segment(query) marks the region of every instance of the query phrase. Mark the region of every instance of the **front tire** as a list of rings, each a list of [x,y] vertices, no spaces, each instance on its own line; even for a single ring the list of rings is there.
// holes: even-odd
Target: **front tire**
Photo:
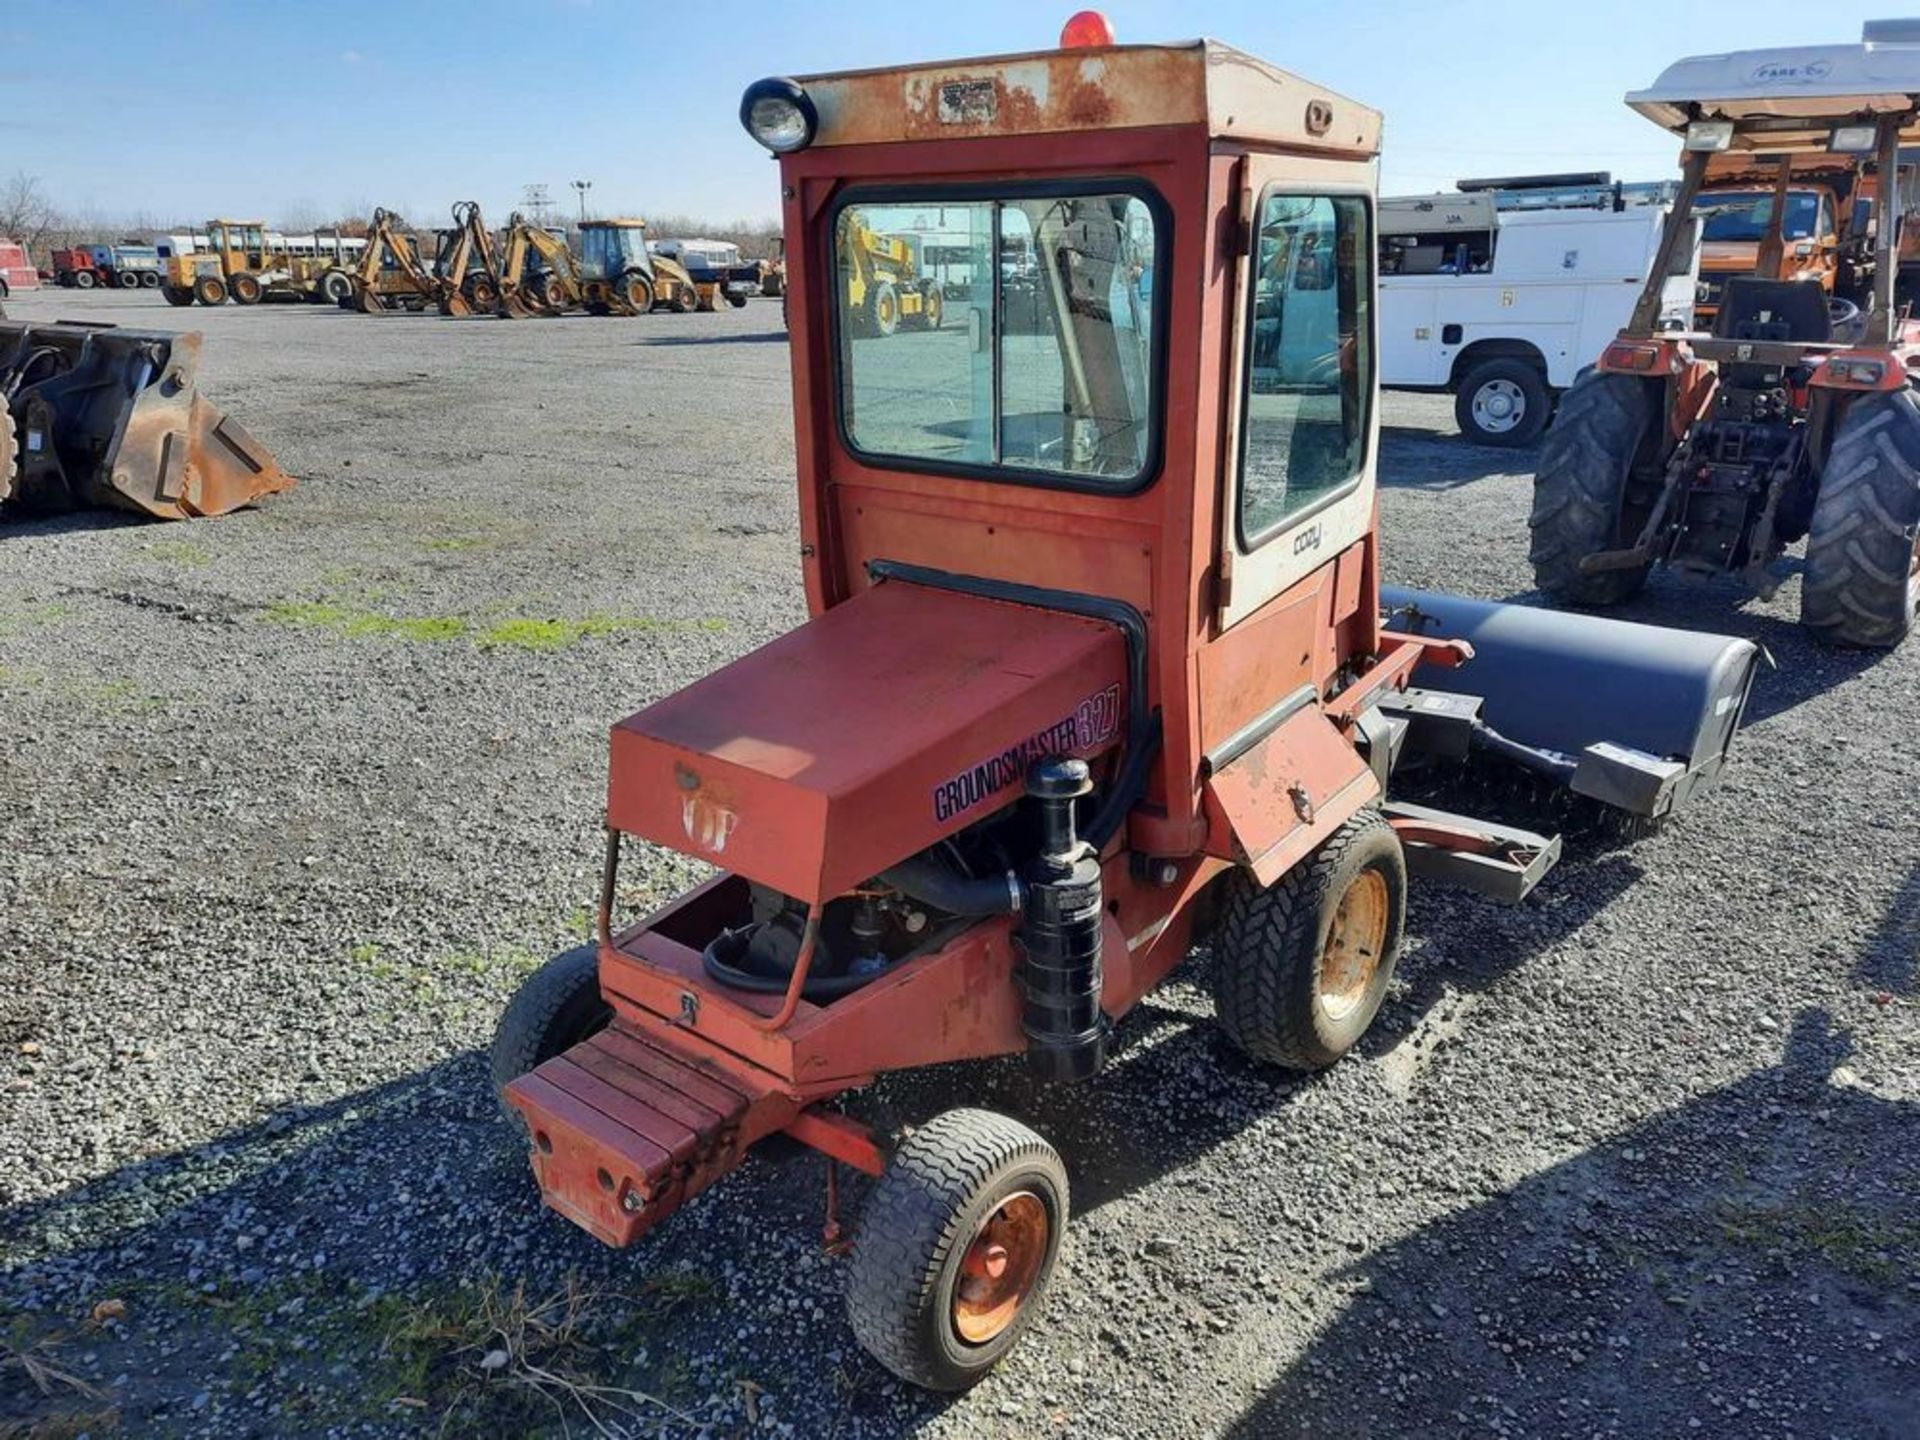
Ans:
[[[264,297],[264,288],[260,280],[254,275],[242,273],[232,276],[229,285],[232,296],[236,303],[243,306],[257,305]]]
[[[1011,1349],[1033,1320],[1058,1259],[1068,1217],[1068,1180],[1059,1155],[1039,1134],[1006,1116],[979,1109],[957,1109],[943,1113],[901,1142],[873,1190],[856,1240],[846,1288],[850,1326],[864,1349],[899,1378],[932,1391],[957,1391],[976,1382]]]
[[[866,318],[868,333],[878,337],[888,337],[896,333],[900,322],[900,305],[894,285],[890,281],[881,280],[876,283],[868,297]]]
[[[521,984],[501,1016],[490,1050],[490,1068],[494,1090],[511,1119],[514,1113],[505,1105],[504,1092],[509,1083],[604,1028],[613,1015],[598,986],[598,946],[589,943],[551,958]]]
[[[194,302],[195,296],[193,287],[168,284],[162,287],[162,295],[168,304],[178,307],[190,306]]]
[[[85,289],[94,288],[96,282],[94,274],[89,271],[75,271],[72,282],[76,288]]]
[[[1639,537],[1627,531],[1628,487],[1636,462],[1650,438],[1657,415],[1656,390],[1643,381],[1620,375],[1595,373],[1579,381],[1563,396],[1555,423],[1548,432],[1535,475],[1533,504],[1529,519],[1531,560],[1537,587],[1561,603],[1598,608],[1623,603],[1644,588],[1652,563],[1588,575],[1579,568],[1586,555],[1626,547]]]
[[[345,271],[331,269],[321,277],[318,288],[319,295],[326,301],[344,309],[352,302],[355,288],[354,278]]]
[[[1893,648],[1912,631],[1920,604],[1920,400],[1912,389],[1854,400],[1844,415],[1821,475],[1809,533],[1801,607],[1801,621],[1825,643],[1858,648]]]
[[[224,281],[219,277],[210,275],[201,277],[194,282],[193,291],[195,297],[202,305],[215,306],[224,304],[228,297],[228,290]]]
[[[1298,1070],[1322,1069],[1340,1058],[1360,1039],[1375,1017],[1392,979],[1403,935],[1407,872],[1399,836],[1377,810],[1367,809],[1347,821],[1311,855],[1265,889],[1244,871],[1232,875],[1216,935],[1212,985],[1218,1018],[1230,1041],[1253,1059]]]

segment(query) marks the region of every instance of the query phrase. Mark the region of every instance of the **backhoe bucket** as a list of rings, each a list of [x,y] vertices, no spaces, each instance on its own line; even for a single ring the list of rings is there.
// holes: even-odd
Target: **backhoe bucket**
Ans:
[[[222,515],[295,483],[247,430],[198,393],[195,382],[202,336],[76,324],[0,323],[0,396],[4,397],[9,423],[0,428],[0,503],[39,513],[109,506],[165,520]]]

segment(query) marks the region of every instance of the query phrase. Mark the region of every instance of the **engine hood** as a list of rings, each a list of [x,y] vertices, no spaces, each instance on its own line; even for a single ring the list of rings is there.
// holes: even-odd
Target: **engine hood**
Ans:
[[[1120,742],[1128,700],[1126,642],[1118,630],[1095,619],[892,580],[879,584],[709,676],[615,725],[611,738],[608,819],[618,830],[710,861],[803,901],[828,900],[1020,797],[1026,766],[1047,754],[1093,757]]]

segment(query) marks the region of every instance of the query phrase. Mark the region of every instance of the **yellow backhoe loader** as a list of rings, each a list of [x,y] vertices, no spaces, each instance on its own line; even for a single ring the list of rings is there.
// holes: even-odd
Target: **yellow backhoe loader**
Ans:
[[[677,261],[650,254],[645,243],[645,220],[625,218],[582,221],[580,226],[581,248],[579,271],[584,307],[592,314],[638,315],[662,305],[681,314],[698,308],[700,297],[691,275]]]
[[[508,318],[523,318],[529,315],[555,315],[584,303],[577,259],[561,239],[515,212],[510,218],[501,273],[501,295],[497,313]]]
[[[423,264],[416,239],[399,225],[399,217],[383,208],[374,211],[365,249],[352,272],[341,272],[348,276],[347,295],[334,297],[342,307],[375,314],[401,309],[418,312],[440,301],[442,281]]]
[[[498,312],[505,289],[500,258],[492,232],[487,227],[477,202],[464,200],[453,206],[454,228],[443,235],[443,245],[434,265],[441,283],[437,304],[442,315],[457,316]]]

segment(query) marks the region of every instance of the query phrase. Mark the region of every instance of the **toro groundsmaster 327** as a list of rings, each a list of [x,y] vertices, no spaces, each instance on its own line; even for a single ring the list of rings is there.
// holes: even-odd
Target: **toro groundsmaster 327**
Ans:
[[[789,274],[802,566],[811,619],[794,631],[613,727],[599,942],[550,961],[509,1005],[492,1056],[505,1101],[524,1123],[545,1202],[611,1245],[629,1245],[778,1131],[877,1178],[852,1241],[848,1309],[861,1344],[900,1376],[929,1388],[963,1387],[1005,1353],[1035,1314],[1068,1227],[1068,1174],[1045,1138],[1002,1114],[955,1108],[902,1136],[875,1133],[842,1099],[887,1071],[1020,1053],[1049,1081],[1091,1081],[1106,1060],[1113,1023],[1209,935],[1219,1022],[1251,1057],[1299,1069],[1330,1065],[1368,1028],[1395,968],[1410,871],[1518,901],[1559,856],[1558,838],[1386,799],[1398,768],[1513,766],[1643,820],[1668,815],[1717,772],[1738,723],[1758,652],[1747,642],[1379,588],[1372,200],[1379,115],[1218,43],[1115,47],[1097,17],[1078,16],[1055,52],[755,83],[741,105],[746,128],[779,156]],[[852,313],[845,233],[914,236],[921,269],[943,287],[942,323],[881,337]],[[631,836],[711,861],[722,873],[637,924],[614,915],[621,842]]]
[[[1684,139],[1684,175],[1652,274],[1663,278],[1715,156],[1738,154],[1775,176],[1757,275],[1726,280],[1710,334],[1659,332],[1659,281],[1649,282],[1628,327],[1563,399],[1537,469],[1530,555],[1541,590],[1566,603],[1601,606],[1619,603],[1638,593],[1656,562],[1706,574],[1734,573],[1765,595],[1779,586],[1773,567],[1788,545],[1806,537],[1801,619],[1822,640],[1854,647],[1893,647],[1908,635],[1920,604],[1920,412],[1910,374],[1920,357],[1920,329],[1895,308],[1900,146],[1920,138],[1920,22],[1870,23],[1864,44],[1742,52],[1681,60],[1626,102]],[[1794,172],[1817,158],[1872,156],[1870,304],[1828,297],[1819,279],[1781,279],[1789,242],[1781,232]]]

